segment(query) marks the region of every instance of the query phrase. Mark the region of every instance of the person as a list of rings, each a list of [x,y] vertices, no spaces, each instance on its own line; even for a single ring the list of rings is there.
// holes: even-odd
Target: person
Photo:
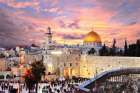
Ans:
[[[10,93],[17,93],[18,91],[19,90],[14,88],[10,90]]]
[[[97,87],[95,87],[92,89],[92,93],[97,93]]]

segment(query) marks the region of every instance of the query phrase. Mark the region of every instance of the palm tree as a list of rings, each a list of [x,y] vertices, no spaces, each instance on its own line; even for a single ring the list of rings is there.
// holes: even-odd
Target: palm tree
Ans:
[[[38,82],[41,81],[43,74],[45,77],[45,67],[43,63],[43,60],[39,60],[41,61],[37,61],[31,64],[31,72],[34,78],[34,79],[36,86],[36,93],[37,93],[38,89]]]

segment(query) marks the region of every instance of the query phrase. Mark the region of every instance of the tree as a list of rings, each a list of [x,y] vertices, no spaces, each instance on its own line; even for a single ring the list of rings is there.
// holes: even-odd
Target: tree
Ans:
[[[137,40],[136,44],[135,55],[135,56],[140,57],[140,40]]]
[[[37,61],[31,64],[31,72],[34,78],[36,86],[36,93],[37,93],[38,89],[38,82],[41,81],[42,76],[44,75],[45,77],[45,67],[43,63],[43,60],[39,61]]]
[[[124,51],[124,56],[128,56],[128,49],[127,40],[125,40]]]
[[[110,54],[113,56],[117,55],[116,54],[116,39],[114,39],[113,42],[112,49],[111,47]]]
[[[28,88],[29,92],[30,93],[32,92],[30,91],[33,87],[35,85],[35,81],[33,76],[31,72],[31,69],[27,69],[24,76],[23,77],[25,80],[26,87]]]
[[[108,56],[109,54],[109,52],[105,44],[104,45],[99,51],[100,56]]]
[[[128,55],[129,56],[136,56],[136,44],[131,44],[130,46],[129,44]]]
[[[93,54],[97,51],[93,48],[91,48],[88,52],[88,54]]]
[[[30,90],[34,87],[32,86],[36,85],[36,93],[37,93],[38,89],[38,82],[41,81],[43,74],[45,77],[45,67],[43,63],[43,60],[39,61],[37,61],[32,63],[31,66],[32,67],[28,70],[26,72],[24,76],[25,82],[26,85],[29,90],[29,93],[30,93]]]
[[[139,38],[135,44],[130,44],[128,50],[128,56],[131,56],[140,57],[140,41]]]

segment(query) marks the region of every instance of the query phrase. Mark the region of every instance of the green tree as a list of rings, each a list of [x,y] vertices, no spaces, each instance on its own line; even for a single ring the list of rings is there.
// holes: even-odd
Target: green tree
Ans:
[[[34,78],[34,79],[36,86],[36,93],[37,93],[38,89],[38,84],[41,80],[43,75],[45,76],[45,67],[43,63],[43,60],[39,61],[37,61],[31,64],[31,72]]]
[[[124,56],[128,56],[128,49],[127,40],[125,40],[124,51]]]
[[[107,48],[105,44],[104,45],[99,51],[100,56],[108,56],[109,54],[108,48]]]
[[[31,90],[35,84],[35,81],[33,76],[31,72],[31,69],[27,69],[24,76],[23,76],[25,80],[25,84],[27,88],[29,91],[29,93],[31,93]]]
[[[117,55],[116,54],[116,39],[114,39],[113,42],[112,48],[110,50],[110,54],[113,56]]]
[[[137,40],[136,44],[135,55],[135,56],[140,57],[140,40]]]
[[[29,93],[30,93],[30,91],[36,84],[36,93],[37,93],[38,89],[38,84],[41,80],[43,75],[45,76],[45,67],[43,63],[43,60],[39,61],[36,61],[31,64],[31,68],[28,70],[26,72],[24,76],[26,86],[29,90]]]
[[[91,48],[88,52],[89,56],[91,54],[93,54],[97,51],[93,48]]]

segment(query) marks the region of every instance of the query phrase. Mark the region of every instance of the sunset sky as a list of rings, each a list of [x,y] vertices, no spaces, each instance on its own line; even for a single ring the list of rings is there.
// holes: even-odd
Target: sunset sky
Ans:
[[[53,38],[56,42],[61,43],[65,43],[72,44],[81,43],[84,36],[89,32],[93,30],[98,33],[101,37],[103,43],[111,44],[108,42],[112,42],[112,38],[116,38],[118,47],[119,46],[123,46],[124,41],[125,37],[127,39],[129,43],[134,43],[140,36],[140,0],[0,0],[0,46],[10,46],[30,44],[35,43],[40,45],[43,41],[44,43],[45,34],[49,25],[52,29],[53,33]]]

